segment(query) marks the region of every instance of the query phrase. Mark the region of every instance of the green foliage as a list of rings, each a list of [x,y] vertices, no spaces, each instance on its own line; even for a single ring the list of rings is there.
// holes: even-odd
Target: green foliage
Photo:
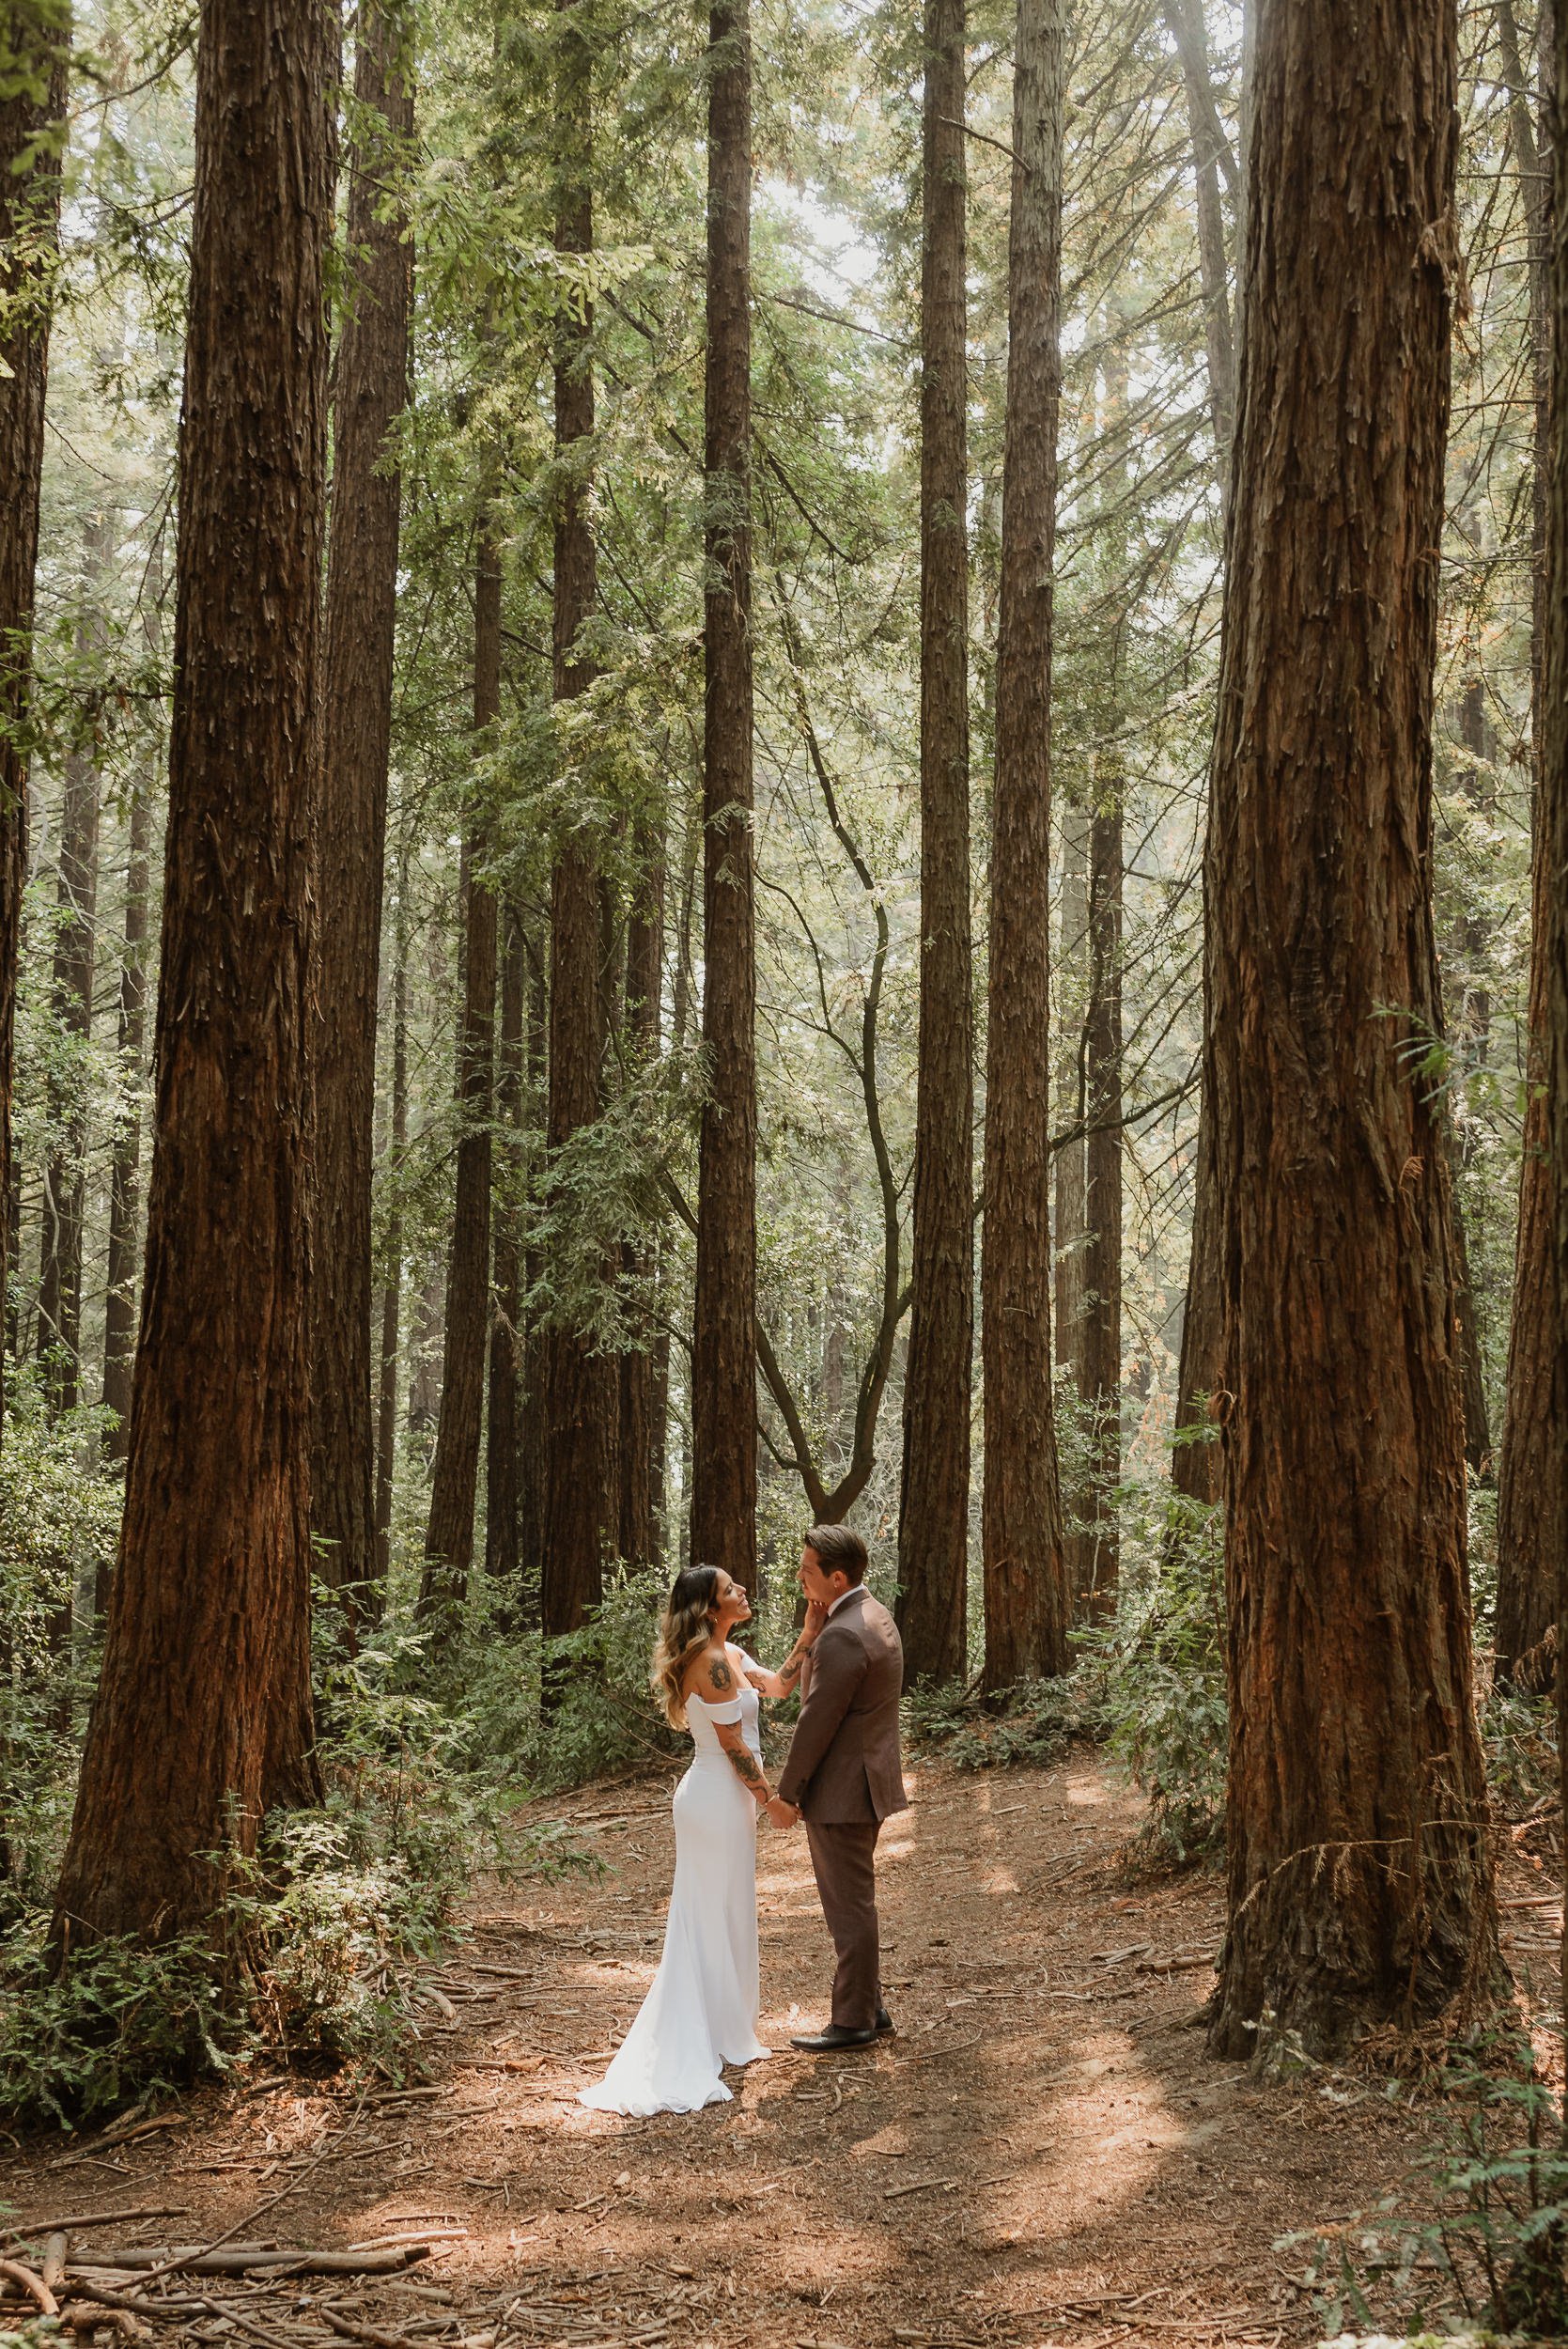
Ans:
[[[1100,1701],[1111,1745],[1149,1797],[1151,1811],[1138,1841],[1146,1858],[1178,1865],[1217,1851],[1221,1841],[1228,1732],[1220,1512],[1166,1489],[1125,1545],[1116,1617],[1104,1630],[1088,1627],[1079,1637],[1101,1685]]]
[[[1385,2197],[1374,2213],[1332,2232],[1289,2237],[1279,2248],[1312,2245],[1307,2279],[1319,2287],[1313,2304],[1330,2336],[1353,2324],[1365,2330],[1387,2329],[1390,2307],[1397,2328],[1413,2330],[1459,2312],[1490,2331],[1559,2339],[1568,2332],[1568,2161],[1557,2096],[1537,2072],[1529,2045],[1508,2031],[1467,2052],[1450,2075],[1451,2102],[1436,2146],[1422,2160],[1410,2186],[1428,2216],[1411,2217],[1397,2194]]]
[[[1074,1744],[1104,1735],[1104,1721],[1098,1695],[1088,1675],[1080,1672],[1063,1679],[1027,1682],[989,1699],[959,1682],[941,1686],[921,1685],[904,1702],[904,1722],[911,1745],[939,1752],[957,1768],[974,1770],[1019,1766],[1044,1767],[1061,1759]]]

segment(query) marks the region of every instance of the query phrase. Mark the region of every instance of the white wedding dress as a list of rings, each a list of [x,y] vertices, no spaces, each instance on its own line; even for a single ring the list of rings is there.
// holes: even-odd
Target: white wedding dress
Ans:
[[[660,2111],[689,2112],[733,2096],[720,2074],[723,2064],[746,2065],[769,2054],[757,2036],[759,1978],[755,1861],[757,1807],[718,1739],[718,1725],[739,1721],[746,1745],[761,1761],[758,1694],[747,1684],[738,1697],[716,1704],[692,1697],[686,1709],[695,1753],[675,1794],[675,1870],[661,1961],[649,1992],[602,2081],[579,2094],[584,2106],[641,2118]],[[731,1649],[750,1668],[753,1659]]]

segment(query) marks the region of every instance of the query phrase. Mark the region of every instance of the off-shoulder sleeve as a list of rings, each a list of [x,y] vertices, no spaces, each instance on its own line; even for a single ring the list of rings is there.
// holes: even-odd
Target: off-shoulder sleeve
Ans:
[[[744,1719],[740,1698],[737,1697],[719,1703],[712,1703],[697,1697],[694,1701],[702,1705],[708,1719],[715,1724],[738,1723]]]

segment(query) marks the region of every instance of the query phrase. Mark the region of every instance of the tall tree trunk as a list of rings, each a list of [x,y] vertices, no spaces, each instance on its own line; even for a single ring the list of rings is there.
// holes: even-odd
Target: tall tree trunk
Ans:
[[[147,771],[137,779],[131,792],[122,957],[118,988],[117,1057],[119,1086],[132,1097],[117,1108],[112,1148],[102,1402],[116,1416],[104,1438],[105,1458],[123,1465],[129,1455],[131,1401],[136,1324],[136,1279],[140,1264],[139,1195],[142,1113],[139,1096],[145,1078],[147,938],[152,779],[149,757]],[[148,655],[156,661],[162,649],[163,537],[159,534],[145,591],[148,599],[144,630]],[[107,1607],[107,1569],[96,1606],[101,1617]]]
[[[51,1089],[51,1150],[45,1168],[38,1345],[53,1410],[73,1409],[81,1391],[81,1331],[88,1085],[86,1058],[91,1034],[97,897],[100,786],[95,739],[80,738],[66,756],[50,1003],[58,1034],[69,1041],[65,1065]],[[115,526],[108,508],[91,518],[86,533],[75,650],[84,666],[101,655],[108,637],[102,601]]]
[[[536,1313],[526,1315],[522,1338],[520,1455],[520,1582],[518,1605],[518,1623],[536,1628],[539,1626],[543,1548],[543,1509],[545,1489],[543,1387],[544,1344]],[[544,1126],[548,1112],[549,1009],[545,958],[534,937],[525,940],[527,953],[526,1070],[529,1101],[528,1123],[536,1130]],[[523,1279],[525,1295],[534,1294],[543,1271],[543,1255],[536,1238],[524,1253]],[[529,1178],[536,1177],[537,1153]]]
[[[392,1065],[387,1170],[393,1189],[393,1205],[386,1228],[385,1274],[380,1339],[375,1515],[378,1604],[383,1604],[390,1560],[390,1535],[396,1452],[397,1382],[404,1238],[399,1186],[408,1136],[408,902],[411,867],[406,835],[399,854],[392,987]]]
[[[1430,2017],[1459,1993],[1488,1990],[1497,1957],[1483,1764],[1475,1722],[1451,1204],[1440,1108],[1411,1070],[1407,1048],[1441,1019],[1431,903],[1431,713],[1453,276],[1456,38],[1452,7],[1414,14],[1385,0],[1361,14],[1353,44],[1331,0],[1265,11],[1259,26],[1236,483],[1207,858],[1209,1080],[1219,1175],[1228,1402],[1224,1427],[1231,1735],[1227,1799],[1229,1924],[1210,2043],[1231,2059],[1296,2044],[1322,2055],[1368,2024]],[[1387,438],[1366,435],[1367,416],[1399,420]]]
[[[1222,162],[1234,179],[1234,165],[1219,118],[1208,70],[1204,0],[1165,0],[1165,14],[1176,41],[1182,70],[1195,174],[1196,215],[1211,414],[1222,518],[1228,523],[1232,474],[1231,454],[1234,427],[1235,366],[1228,288],[1228,271],[1220,182]]]
[[[659,1555],[658,1509],[655,1487],[656,1460],[661,1449],[661,1432],[653,1424],[658,1402],[652,1319],[644,1319],[637,1333],[642,1341],[620,1355],[620,1439],[619,1442],[620,1555],[630,1563],[651,1566]],[[637,848],[638,886],[628,931],[625,1032],[628,1058],[640,1079],[658,1062],[660,1038],[660,996],[663,947],[663,844],[648,826],[640,827]],[[629,1286],[646,1291],[651,1285],[657,1259],[653,1241],[625,1242],[622,1268]]]
[[[11,1131],[14,1026],[27,850],[28,767],[24,742],[32,679],[32,642],[49,331],[59,210],[60,153],[64,139],[70,23],[69,5],[54,8],[7,9],[6,39],[15,56],[0,103],[0,1304],[9,1315],[8,1291],[18,1221]],[[0,1349],[0,1425],[4,1416],[4,1352]]]
[[[541,1335],[541,1620],[550,1637],[577,1628],[600,1599],[604,1549],[616,1536],[617,1495],[613,1486],[617,1394],[615,1362],[582,1330],[553,1317]],[[593,840],[576,832],[559,849],[551,887],[547,1146],[552,1158],[599,1115],[606,1037],[598,879]],[[596,423],[591,310],[559,320],[554,381],[556,447],[570,454],[555,526],[553,607],[553,692],[558,704],[579,697],[593,682],[596,667],[580,637],[597,607],[597,558],[585,462]],[[557,115],[560,163],[556,244],[571,256],[592,253],[592,0],[558,0]]]
[[[906,1371],[897,1614],[909,1678],[950,1679],[965,1671],[973,1305],[972,1120],[973,1113],[967,649],[966,446],[965,0],[926,0],[924,18],[921,434],[921,960],[909,1346]]]
[[[194,197],[179,516],[174,708],[156,1055],[157,1096],[145,1284],[123,1524],[100,1680],[53,1926],[56,1950],[109,1933],[162,1940],[207,1923],[222,1889],[210,1856],[231,1841],[249,1853],[268,1806],[318,1794],[310,1688],[307,968],[327,406],[326,246],[333,179],[332,25],[316,0],[277,0],[265,14],[237,0],[204,0],[197,48]]]
[[[1559,365],[1552,369],[1549,412],[1545,624],[1541,782],[1537,823],[1547,882],[1542,894],[1546,921],[1543,1079],[1548,1108],[1545,1142],[1556,1168],[1568,1166],[1568,369]],[[1553,1243],[1550,1268],[1557,1284],[1559,1315],[1554,1387],[1559,1429],[1568,1422],[1568,1183],[1558,1179],[1552,1197]],[[1550,48],[1542,45],[1555,123],[1568,125],[1568,8],[1551,25]],[[1568,352],[1568,250],[1555,232],[1551,244],[1550,313],[1555,349]],[[1551,161],[1555,220],[1568,222],[1568,137],[1555,137]],[[1568,1797],[1568,1668],[1557,1672],[1560,1790]],[[1557,1555],[1560,1656],[1568,1638],[1568,1563],[1560,1538]],[[1564,1932],[1560,1980],[1568,1997],[1568,1937]]]
[[[457,1056],[457,1107],[459,1128],[442,1352],[442,1388],[419,1607],[422,1614],[456,1609],[465,1598],[473,1553],[489,1314],[491,1112],[497,964],[497,904],[482,872],[486,834],[477,808],[463,835],[459,888],[462,911],[463,992]],[[499,713],[501,668],[501,579],[499,548],[487,521],[482,522],[475,578],[474,720],[476,751]]]
[[[692,1364],[692,1557],[722,1567],[751,1588],[756,1559],[755,1178],[756,1123],[751,522],[751,284],[752,81],[750,0],[715,0],[710,15],[707,188],[706,427],[706,563],[704,819],[704,1040],[709,1059],[709,1086],[701,1119]]]
[[[1122,1064],[1123,797],[1125,783],[1118,752],[1099,763],[1091,827],[1089,908],[1089,999],[1085,1034],[1086,1104],[1089,1130],[1085,1142],[1085,1242],[1082,1255],[1083,1302],[1077,1387],[1083,1409],[1089,1457],[1079,1509],[1083,1530],[1074,1536],[1069,1566],[1075,1606],[1080,1615],[1102,1620],[1114,1610],[1120,1561],[1118,1487],[1121,1472],[1122,1242],[1123,1179]]]
[[[1084,1123],[1085,1097],[1081,1009],[1088,997],[1088,874],[1090,822],[1087,811],[1073,799],[1063,799],[1061,822],[1062,873],[1059,899],[1059,1011],[1070,1000],[1077,1014],[1070,1027],[1059,1017],[1059,1097],[1069,1131]],[[1082,1132],[1074,1132],[1054,1153],[1053,1252],[1056,1361],[1059,1371],[1076,1376],[1080,1349],[1084,1295],[1082,1252],[1085,1237],[1085,1146]]]
[[[316,1256],[312,1295],[312,1512],[325,1578],[344,1593],[351,1619],[361,1611],[376,1573],[371,1323],[373,1294],[371,1223],[376,1039],[400,507],[400,477],[385,465],[390,429],[407,402],[411,270],[404,219],[386,200],[412,131],[412,94],[401,48],[409,34],[400,0],[365,0],[357,18],[353,128],[347,227],[350,299],[337,355],[333,514],[326,608],[322,802],[316,828],[317,895],[330,916],[318,926],[313,1039],[317,1123]]]
[[[1070,1613],[1063,1562],[1050,1359],[1049,926],[1050,701],[1057,433],[1060,398],[1060,283],[1064,38],[1063,0],[1019,0],[1017,16],[1009,265],[1009,330],[996,708],[996,764],[991,865],[983,1263],[985,1682],[992,1689],[1067,1671]]]
[[[1529,208],[1529,305],[1534,397],[1531,727],[1536,800],[1532,827],[1531,952],[1528,1011],[1528,1090],[1521,1157],[1514,1285],[1498,1470],[1496,1668],[1508,1680],[1527,1656],[1536,1656],[1558,1613],[1558,1564],[1568,1532],[1568,1465],[1554,1397],[1552,1366],[1565,1339],[1558,1290],[1552,1272],[1554,1177],[1547,1139],[1548,1111],[1545,1074],[1547,963],[1552,917],[1542,795],[1547,724],[1543,694],[1548,630],[1547,513],[1550,465],[1549,406],[1553,370],[1552,254],[1554,226],[1552,144],[1546,105],[1541,106],[1540,137],[1532,119],[1512,7],[1504,0],[1497,10],[1504,70],[1510,83],[1512,140],[1519,171],[1534,195]],[[1540,54],[1544,90],[1549,89],[1553,54],[1552,8],[1542,7]]]
[[[521,1113],[523,1034],[526,957],[520,918],[515,907],[507,906],[501,973],[501,1018],[495,1122],[505,1139],[500,1167],[501,1179],[495,1202],[487,1450],[486,1565],[488,1577],[506,1591],[508,1606],[515,1604],[520,1570],[519,1420],[521,1303],[521,1275],[516,1138]]]

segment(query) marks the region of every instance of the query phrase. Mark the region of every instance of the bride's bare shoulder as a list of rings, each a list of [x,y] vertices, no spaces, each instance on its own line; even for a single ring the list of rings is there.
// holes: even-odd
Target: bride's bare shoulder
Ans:
[[[693,1658],[684,1676],[683,1693],[714,1703],[727,1702],[735,1696],[739,1685],[737,1672],[724,1642],[716,1640]]]

